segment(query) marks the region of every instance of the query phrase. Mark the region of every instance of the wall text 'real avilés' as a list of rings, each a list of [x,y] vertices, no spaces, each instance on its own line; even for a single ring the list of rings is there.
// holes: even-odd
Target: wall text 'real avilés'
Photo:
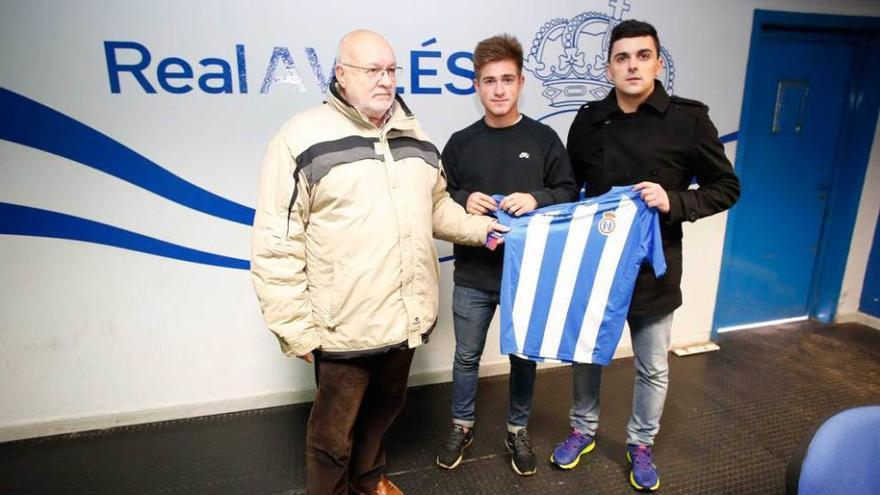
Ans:
[[[209,56],[195,61],[176,56],[158,57],[144,44],[133,41],[103,41],[110,92],[116,94],[127,92],[185,94],[195,91],[211,94],[247,94],[251,91],[248,53],[244,44],[237,44],[221,57]],[[455,51],[444,58],[443,52],[426,48],[437,43],[437,38],[430,38],[421,44],[421,49],[409,51],[408,64],[398,79],[398,93],[436,95],[446,92],[457,95],[468,95],[474,93],[473,55],[467,51]],[[293,85],[300,93],[308,92],[307,86],[299,68],[307,66],[321,94],[326,93],[336,60],[327,66],[321,64],[317,51],[309,46],[303,49],[303,58],[296,59],[288,47],[277,46],[259,58],[269,61],[264,65],[260,65],[259,93],[266,94],[277,84]]]

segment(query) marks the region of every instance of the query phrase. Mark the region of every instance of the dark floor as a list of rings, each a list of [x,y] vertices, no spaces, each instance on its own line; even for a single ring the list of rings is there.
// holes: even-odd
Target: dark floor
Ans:
[[[822,418],[845,407],[880,402],[880,332],[856,324],[830,325],[803,323],[722,335],[721,351],[681,358],[671,355],[671,385],[655,455],[662,477],[661,494],[783,494],[786,462],[803,435]],[[299,405],[0,444],[0,494],[301,494],[304,479],[303,440],[309,404]],[[554,445],[568,435],[567,412],[570,405],[570,376],[567,367],[540,371],[529,428],[540,463],[537,475],[524,479],[511,472],[502,442],[505,426],[506,376],[480,380],[477,439],[465,462],[454,471],[441,471],[434,466],[434,455],[448,425],[449,383],[411,388],[406,409],[388,437],[390,478],[409,494],[487,493],[494,494],[509,492],[552,494],[574,493],[627,494],[624,430],[630,407],[633,373],[631,358],[615,361],[604,373],[602,422],[597,449],[569,473],[554,469],[546,461]],[[418,352],[431,352],[430,346]]]

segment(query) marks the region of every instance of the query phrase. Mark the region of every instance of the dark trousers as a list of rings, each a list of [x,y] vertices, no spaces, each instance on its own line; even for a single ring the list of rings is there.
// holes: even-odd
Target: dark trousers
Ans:
[[[373,491],[383,474],[385,462],[384,436],[404,405],[408,375],[415,349],[404,349],[376,355],[340,360],[332,360],[316,356],[315,366],[317,389],[307,428],[306,459],[308,473],[307,492],[314,495],[358,493]]]

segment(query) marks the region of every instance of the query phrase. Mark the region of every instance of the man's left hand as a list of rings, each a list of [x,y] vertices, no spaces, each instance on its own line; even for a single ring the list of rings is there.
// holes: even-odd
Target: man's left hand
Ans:
[[[509,231],[510,228],[494,221],[488,225],[487,236],[484,246],[485,247],[493,251],[504,242],[503,234]]]
[[[656,183],[648,182],[643,182],[636,184],[632,190],[641,192],[641,199],[645,202],[647,206],[655,208],[661,213],[666,214],[670,212],[670,205],[667,193],[662,186]]]
[[[537,208],[537,201],[531,194],[527,193],[516,192],[508,195],[502,199],[499,205],[500,208],[512,215],[516,216],[520,216],[532,211]]]

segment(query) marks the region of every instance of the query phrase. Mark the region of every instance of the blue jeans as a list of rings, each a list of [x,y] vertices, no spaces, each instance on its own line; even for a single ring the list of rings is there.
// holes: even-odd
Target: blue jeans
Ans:
[[[668,350],[670,343],[673,312],[666,315],[629,319],[636,374],[634,387],[632,415],[627,427],[627,443],[635,445],[653,445],[655,436],[658,432],[668,387]],[[599,414],[599,395],[602,367],[594,364],[573,364],[573,406],[570,411],[570,419],[572,428],[583,434],[595,435],[598,426]]]
[[[452,304],[456,345],[453,367],[452,408],[453,423],[469,427],[474,426],[475,414],[475,401],[477,392],[479,365],[489,327],[499,302],[500,293],[455,285]],[[527,425],[536,375],[536,363],[509,354],[511,367],[509,381],[508,430],[514,431]]]

